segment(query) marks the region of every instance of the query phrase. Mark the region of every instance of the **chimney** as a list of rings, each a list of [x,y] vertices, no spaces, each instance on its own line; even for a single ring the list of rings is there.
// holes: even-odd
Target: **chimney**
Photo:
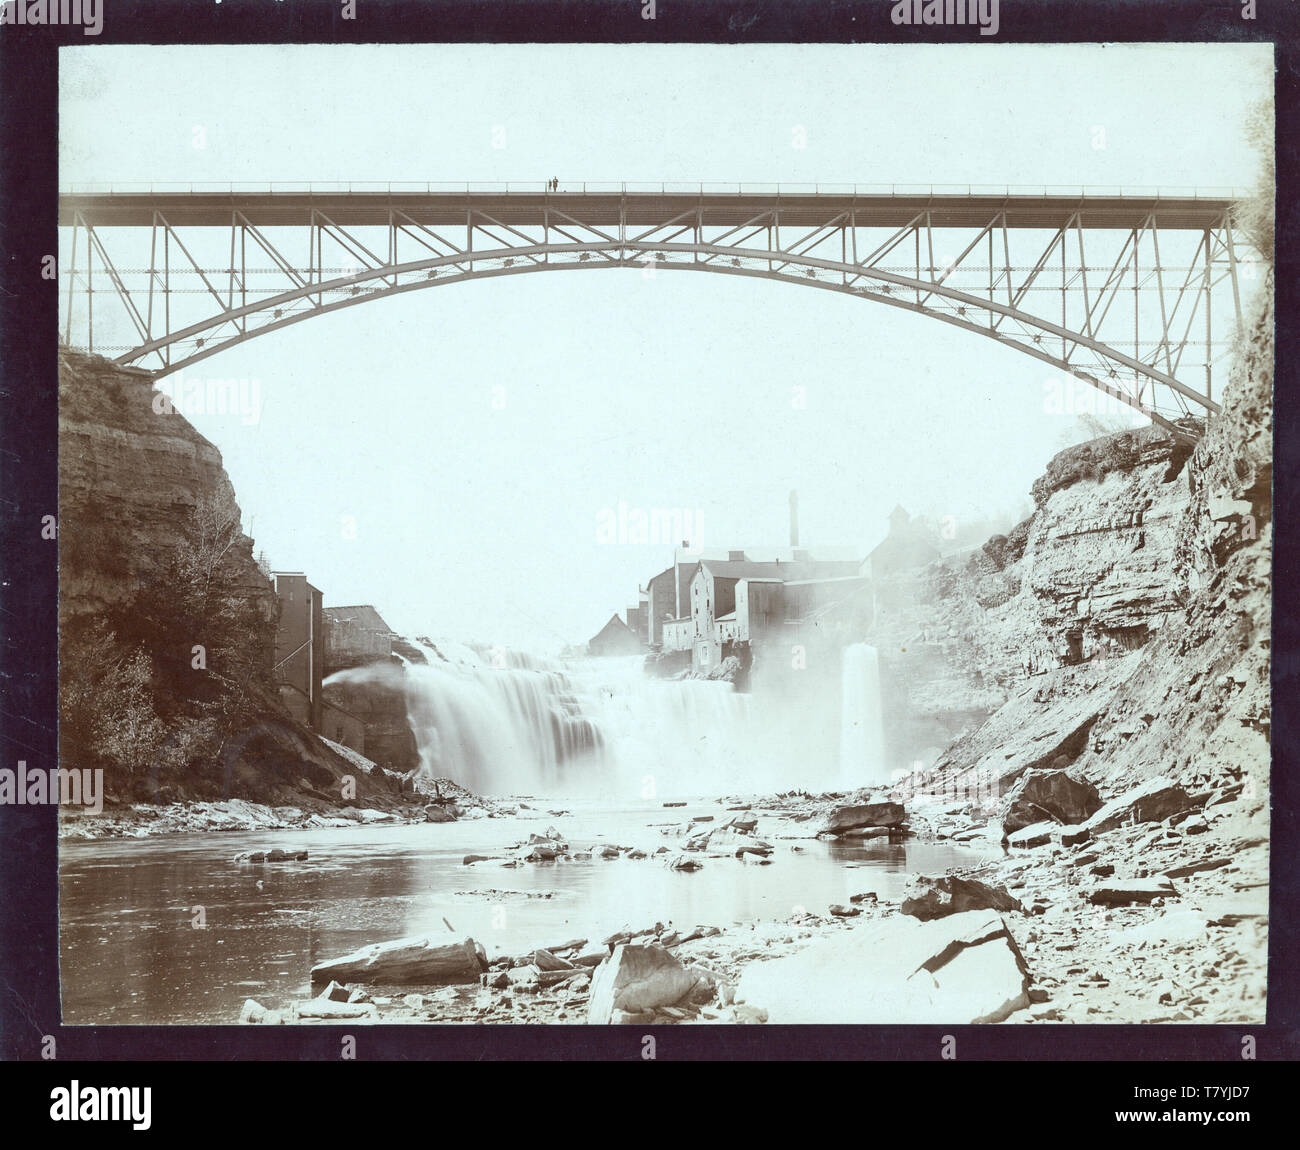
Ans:
[[[797,490],[792,489],[789,494],[790,545],[793,549],[799,546],[798,515],[798,497]]]

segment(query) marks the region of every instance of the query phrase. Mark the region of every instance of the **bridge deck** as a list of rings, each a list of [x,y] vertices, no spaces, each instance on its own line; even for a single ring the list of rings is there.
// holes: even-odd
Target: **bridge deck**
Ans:
[[[290,227],[310,225],[317,210],[340,226],[385,226],[393,208],[425,227],[465,225],[468,208],[515,226],[540,226],[546,209],[573,216],[587,225],[651,227],[699,210],[706,226],[739,226],[775,208],[782,226],[816,228],[849,211],[857,227],[903,228],[928,211],[932,227],[980,228],[1005,211],[1008,228],[1056,230],[1078,210],[1085,227],[1127,230],[1143,226],[1154,215],[1161,228],[1204,230],[1221,226],[1225,212],[1237,201],[1227,197],[1139,195],[897,194],[562,191],[554,192],[330,192],[313,190],[261,192],[62,193],[59,198],[59,225],[72,226],[76,212],[92,227],[150,227],[158,210],[171,226],[229,226],[235,210],[257,227]]]

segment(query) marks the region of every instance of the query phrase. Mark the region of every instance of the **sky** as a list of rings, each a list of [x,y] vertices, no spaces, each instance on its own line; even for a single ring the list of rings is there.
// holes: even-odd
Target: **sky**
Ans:
[[[330,605],[373,603],[397,630],[545,651],[589,638],[672,558],[672,544],[609,541],[599,529],[622,509],[690,514],[699,545],[729,549],[786,544],[788,490],[799,490],[802,545],[848,546],[863,554],[880,539],[893,506],[960,522],[1025,513],[1030,485],[1054,453],[1083,434],[1073,417],[1044,410],[1045,365],[993,342],[900,310],[768,281],[627,271],[508,277],[365,303],[249,341],[193,366],[189,377],[244,380],[257,410],[188,414],[221,451],[255,545],[276,569],[305,571]],[[611,180],[1249,187],[1259,162],[1241,133],[1247,110],[1272,91],[1270,45],[978,45],[974,46],[776,45],[83,46],[61,49],[60,183]]]

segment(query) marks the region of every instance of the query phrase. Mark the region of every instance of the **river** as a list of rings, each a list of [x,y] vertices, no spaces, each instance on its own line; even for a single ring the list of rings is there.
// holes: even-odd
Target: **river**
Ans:
[[[567,803],[567,816],[525,811],[514,817],[444,823],[274,832],[189,834],[124,841],[64,842],[60,848],[60,904],[63,1016],[65,1024],[233,1024],[247,997],[272,1007],[309,995],[311,965],[373,942],[428,932],[474,936],[493,958],[580,937],[603,938],[623,926],[670,922],[679,927],[787,919],[799,906],[818,913],[862,890],[895,898],[908,872],[940,870],[974,860],[977,852],[947,844],[907,841],[856,846],[780,836],[808,832],[787,820],[764,816],[758,830],[775,848],[770,866],[705,855],[703,870],[689,873],[668,870],[658,858],[523,864],[513,870],[489,863],[462,864],[466,853],[493,854],[553,824],[575,847],[607,841],[652,851],[664,844],[675,850],[681,839],[664,836],[660,827],[701,815],[727,816],[721,803],[701,800],[670,810],[651,800],[616,807],[592,802]],[[253,866],[232,861],[237,852],[278,847],[309,850],[307,862]]]

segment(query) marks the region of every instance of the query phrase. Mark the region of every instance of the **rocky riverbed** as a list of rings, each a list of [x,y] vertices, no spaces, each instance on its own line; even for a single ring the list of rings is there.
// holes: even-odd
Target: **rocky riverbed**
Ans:
[[[1259,1022],[1266,998],[1268,839],[1268,798],[1226,771],[1193,792],[1169,780],[1155,780],[1106,796],[1071,771],[1030,770],[998,803],[900,791],[722,800],[718,815],[673,822],[667,809],[658,844],[573,843],[553,825],[516,842],[491,846],[465,860],[468,885],[491,891],[510,870],[568,864],[605,865],[622,858],[640,866],[684,869],[735,866],[778,869],[811,838],[959,841],[978,850],[974,864],[942,873],[914,875],[896,897],[881,896],[864,868],[862,888],[838,903],[794,907],[789,915],[745,922],[633,922],[601,938],[566,937],[560,928],[518,953],[488,953],[483,944],[453,932],[387,940],[327,960],[313,969],[314,998],[272,1003],[248,1000],[240,1018],[245,1023],[308,1022],[746,1023],[855,1022]]]

